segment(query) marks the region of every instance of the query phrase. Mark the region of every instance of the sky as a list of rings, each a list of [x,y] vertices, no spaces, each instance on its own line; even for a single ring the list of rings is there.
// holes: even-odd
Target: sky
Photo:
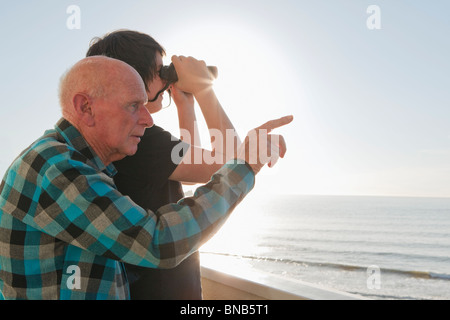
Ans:
[[[119,29],[130,29],[150,34],[165,47],[169,59],[172,54],[193,56],[219,68],[219,76],[214,85],[217,96],[242,138],[251,129],[269,120],[291,114],[295,117],[294,123],[276,131],[284,136],[288,147],[287,155],[273,169],[265,168],[257,175],[254,193],[263,196],[269,193],[443,197],[450,197],[450,39],[450,2],[446,0],[423,1],[415,0],[313,0],[226,0],[157,1],[129,0],[125,1],[107,0],[36,0],[8,1],[2,0],[0,4],[0,36],[2,40],[0,66],[0,171],[2,175],[13,160],[21,151],[55,124],[61,116],[57,95],[60,76],[85,55],[92,38]],[[171,106],[154,116],[155,122],[175,135],[179,134],[175,107]],[[208,137],[204,124],[200,122],[205,148]],[[73,4],[79,8],[79,16],[68,10]],[[367,11],[372,4],[380,11]],[[198,108],[197,119],[202,119]]]

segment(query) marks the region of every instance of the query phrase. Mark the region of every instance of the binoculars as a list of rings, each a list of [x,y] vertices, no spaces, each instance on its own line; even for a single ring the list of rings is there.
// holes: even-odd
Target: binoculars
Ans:
[[[168,89],[170,85],[178,81],[178,76],[174,66],[172,62],[169,66],[163,66],[160,71],[159,75],[162,80],[166,81],[166,84],[164,88],[158,92],[154,98],[155,99],[149,100],[149,102],[153,102],[157,100],[160,94],[161,94]],[[218,71],[217,67],[213,66],[207,66],[208,69],[214,78],[218,78]],[[169,91],[169,95],[170,97],[170,93]]]
[[[174,66],[172,62],[169,66],[163,66],[160,71],[160,77],[161,79],[166,81],[168,85],[169,85],[178,81],[178,77]],[[214,78],[218,78],[218,71],[217,67],[213,66],[208,66],[207,68]]]

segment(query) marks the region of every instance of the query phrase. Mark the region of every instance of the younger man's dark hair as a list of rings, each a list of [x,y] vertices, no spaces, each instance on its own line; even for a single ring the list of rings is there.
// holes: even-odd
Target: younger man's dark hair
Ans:
[[[136,31],[126,30],[118,30],[104,36],[103,38],[97,37],[92,40],[88,51],[86,57],[99,55],[103,55],[109,57],[120,60],[135,68],[142,78],[144,82],[146,90],[148,91],[147,81],[152,81],[158,71],[156,64],[156,52],[159,52],[163,56],[165,55],[165,51],[163,47],[150,36]]]

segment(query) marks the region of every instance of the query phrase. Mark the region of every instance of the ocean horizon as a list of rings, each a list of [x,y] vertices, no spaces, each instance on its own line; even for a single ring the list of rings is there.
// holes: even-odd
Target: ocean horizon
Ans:
[[[202,258],[236,266],[244,266],[292,279],[308,282],[374,299],[419,300],[450,300],[450,198],[365,196],[276,195],[266,197],[249,197],[240,204],[225,225],[212,240],[201,248]]]

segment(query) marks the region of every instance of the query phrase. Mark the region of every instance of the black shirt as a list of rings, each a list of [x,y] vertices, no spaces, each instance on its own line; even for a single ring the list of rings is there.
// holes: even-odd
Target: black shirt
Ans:
[[[137,204],[145,209],[149,209],[155,212],[160,207],[169,203],[175,203],[184,197],[181,183],[168,179],[178,165],[183,153],[187,151],[189,145],[174,137],[168,132],[157,126],[147,129],[138,146],[138,150],[135,155],[123,159],[114,163],[118,172],[114,178],[116,185],[121,193],[128,196]],[[145,268],[127,264],[125,266],[130,283],[131,300],[198,300],[202,299],[200,276],[200,264],[198,251],[187,258],[176,268],[167,270]]]

